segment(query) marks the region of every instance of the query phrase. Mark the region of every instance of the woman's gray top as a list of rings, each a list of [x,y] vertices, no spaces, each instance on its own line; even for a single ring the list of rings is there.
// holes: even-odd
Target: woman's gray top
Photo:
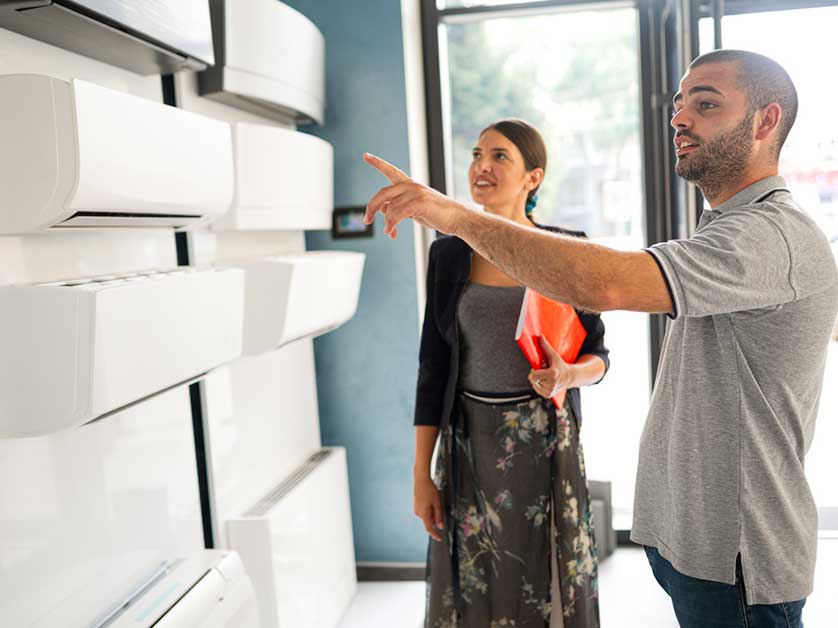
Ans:
[[[459,364],[459,387],[470,391],[496,393],[528,391],[532,388],[527,378],[530,370],[529,364],[515,341],[515,334],[524,293],[524,287],[491,286],[468,281],[460,300],[457,311],[457,321],[459,329],[461,354]]]

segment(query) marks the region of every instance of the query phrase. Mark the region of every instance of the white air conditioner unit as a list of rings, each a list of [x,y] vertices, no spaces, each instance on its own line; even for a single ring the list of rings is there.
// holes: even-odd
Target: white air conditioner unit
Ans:
[[[237,553],[215,550],[207,550],[171,565],[158,577],[106,614],[89,628],[259,628],[258,608],[250,580]]]
[[[243,351],[247,356],[275,349],[303,337],[314,336],[333,330],[352,318],[357,309],[365,257],[363,253],[335,251],[316,251],[272,257],[245,262],[235,265],[245,271],[245,302]]]
[[[357,591],[357,587],[345,452],[343,448],[325,448],[316,453],[240,518],[227,520],[228,546],[239,553],[253,582],[258,602],[262,628],[335,628]]]
[[[179,0],[175,2],[153,2],[152,6],[138,6],[136,0],[0,0],[0,26],[33,38],[142,74],[170,74],[184,69],[201,70],[213,64],[212,31],[207,0]]]
[[[76,79],[70,83],[44,75],[8,75],[0,78],[0,233],[13,234],[34,232],[55,228],[88,227],[183,227],[217,218],[229,209],[233,194],[232,144],[229,124]]]
[[[215,66],[199,75],[199,90],[201,95],[256,114],[281,119],[291,117],[299,122],[314,121],[323,125],[325,89],[324,59],[325,41],[318,29],[299,12],[276,0],[211,0],[210,6],[215,46]]]
[[[204,374],[208,370],[241,355],[244,277],[240,269],[182,269],[167,271],[150,271],[89,279],[0,287],[0,438],[42,435],[84,423],[141,399]]]
[[[287,129],[256,124],[238,123],[233,126],[233,139],[235,170],[235,194],[231,211],[211,224],[214,230],[256,230],[260,229],[289,230],[330,229],[333,207],[333,149],[329,143],[317,137]]]
[[[179,0],[172,2],[125,0],[0,0],[0,26],[33,38],[145,75],[166,74],[185,69],[204,69],[214,63],[210,16],[207,0]]]

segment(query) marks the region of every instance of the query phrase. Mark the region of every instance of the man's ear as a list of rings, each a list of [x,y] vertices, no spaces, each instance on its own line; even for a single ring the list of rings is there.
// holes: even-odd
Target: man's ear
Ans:
[[[756,139],[763,141],[769,138],[772,134],[776,132],[779,127],[780,122],[782,118],[782,109],[779,104],[775,102],[768,105],[757,111],[756,122],[757,120]]]

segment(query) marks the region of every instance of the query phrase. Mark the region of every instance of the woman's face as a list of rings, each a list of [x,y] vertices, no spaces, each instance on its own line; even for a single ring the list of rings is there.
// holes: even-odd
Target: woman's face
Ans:
[[[524,201],[527,194],[534,186],[531,185],[532,178],[526,168],[523,156],[514,143],[497,131],[490,129],[481,135],[472,153],[473,158],[469,170],[469,179],[471,194],[474,201],[480,205],[499,208],[515,205]]]

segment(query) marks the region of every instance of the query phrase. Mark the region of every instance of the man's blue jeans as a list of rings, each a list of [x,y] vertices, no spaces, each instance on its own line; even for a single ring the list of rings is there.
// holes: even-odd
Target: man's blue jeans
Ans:
[[[746,605],[744,583],[742,579],[740,562],[737,557],[736,584],[732,585],[689,577],[675,570],[669,561],[663,558],[656,548],[644,547],[655,578],[671,598],[677,619],[681,628],[803,628],[802,613],[805,600],[769,605]]]

